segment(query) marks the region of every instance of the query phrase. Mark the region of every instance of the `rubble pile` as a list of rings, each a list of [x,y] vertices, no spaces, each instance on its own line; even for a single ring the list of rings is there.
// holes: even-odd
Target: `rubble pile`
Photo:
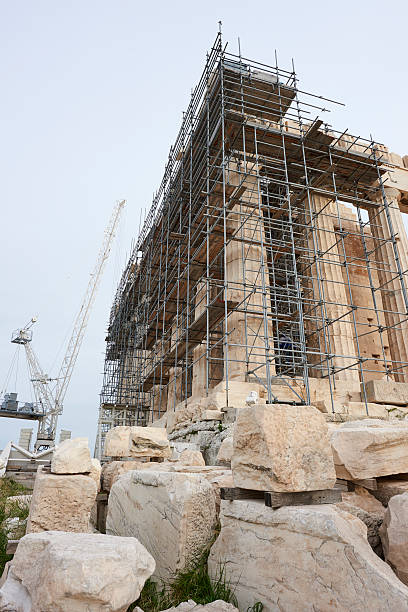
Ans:
[[[201,605],[190,599],[165,611],[246,610],[260,601],[264,611],[369,609],[380,612],[408,609],[408,458],[408,427],[405,422],[369,418],[328,425],[323,413],[314,407],[283,404],[268,405],[256,400],[241,406],[213,456],[213,465],[208,465],[197,441],[171,441],[168,430],[162,427],[116,427],[107,434],[104,465],[91,458],[86,438],[65,441],[55,450],[50,469],[39,467],[31,500],[23,498],[20,503],[31,503],[26,535],[19,541],[16,554],[4,572],[0,594],[0,612],[12,610],[28,612],[109,610],[124,611],[137,600],[147,578],[158,585],[169,584],[181,572],[188,571],[205,550],[209,552],[208,571],[214,581],[220,571],[233,592],[239,608],[223,600]],[[196,428],[209,421],[194,421]]]

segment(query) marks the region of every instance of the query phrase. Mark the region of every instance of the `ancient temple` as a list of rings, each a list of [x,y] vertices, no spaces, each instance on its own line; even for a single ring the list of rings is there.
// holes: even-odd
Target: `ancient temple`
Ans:
[[[385,145],[333,129],[325,112],[336,103],[300,89],[294,67],[270,66],[227,52],[218,34],[193,94],[169,157],[162,180],[120,282],[110,315],[97,444],[101,444],[106,431],[115,425],[148,424],[181,407],[198,406],[227,410],[241,406],[252,390],[266,403],[312,404],[329,415],[354,414],[380,416],[386,410],[408,402],[408,243],[403,217],[408,205],[408,159],[390,152]]]

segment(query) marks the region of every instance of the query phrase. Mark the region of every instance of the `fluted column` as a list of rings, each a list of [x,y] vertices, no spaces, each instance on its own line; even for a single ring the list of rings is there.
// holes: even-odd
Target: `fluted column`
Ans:
[[[193,349],[193,359],[192,396],[197,397],[204,397],[207,393],[207,384],[209,389],[213,388],[216,384],[222,380],[223,365],[222,362],[222,343],[214,347],[214,330],[209,330],[208,347],[209,351],[207,356],[207,340],[205,337],[203,342]],[[195,317],[196,321],[206,310],[207,302],[207,281],[204,280],[199,282],[196,290],[195,305]],[[216,298],[220,292],[220,288],[215,285],[210,285],[209,290],[210,301]]]
[[[168,371],[169,380],[168,384],[167,403],[167,410],[174,410],[183,398],[183,368],[178,366],[179,367],[170,367]],[[171,331],[168,350],[170,351],[174,349],[181,334],[181,322],[174,319],[171,326]]]
[[[335,370],[335,379],[342,380],[359,381],[359,374],[357,360],[353,321],[350,313],[351,307],[351,298],[344,282],[342,271],[342,265],[345,255],[339,252],[338,241],[333,222],[336,211],[335,203],[322,196],[313,195],[313,203],[315,216],[311,223],[314,227],[315,245],[312,245],[312,235],[309,239],[309,248],[316,248],[317,257],[312,268],[314,301],[323,300],[323,307],[316,310],[318,314],[318,327],[324,327],[324,331],[320,336],[320,350],[334,355],[331,363]],[[320,319],[326,318],[325,322]]]
[[[408,329],[406,297],[408,293],[408,240],[399,205],[401,195],[398,189],[390,187],[384,187],[386,204],[381,196],[378,200],[379,207],[373,207],[368,210],[371,232],[375,240],[376,252],[370,257],[375,260],[373,264],[377,269],[386,325],[388,329],[388,334],[394,379],[398,382],[408,382]],[[394,250],[393,238],[394,236],[397,255]]]
[[[232,207],[228,217],[227,226],[229,231],[234,233],[236,240],[230,241],[226,248],[226,270],[225,274],[228,284],[227,299],[239,303],[239,310],[231,313],[228,318],[228,374],[230,379],[245,380],[245,376],[253,370],[260,379],[266,379],[267,373],[266,360],[273,355],[274,349],[269,290],[264,291],[269,282],[263,218],[259,211],[259,193],[256,164],[247,164],[246,169],[231,163],[228,176],[229,184],[246,186],[239,202]],[[275,366],[273,362],[269,364],[269,375],[275,374]]]

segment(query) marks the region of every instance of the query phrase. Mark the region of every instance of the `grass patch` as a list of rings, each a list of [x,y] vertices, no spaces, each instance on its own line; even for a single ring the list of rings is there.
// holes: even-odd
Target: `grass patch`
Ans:
[[[6,551],[8,539],[7,536],[7,520],[13,518],[18,518],[21,522],[28,517],[28,507],[21,507],[16,503],[9,504],[6,512],[6,502],[8,497],[30,493],[30,491],[24,486],[8,478],[1,478],[0,481],[0,577],[3,572],[5,563],[11,559],[13,555],[7,555]],[[21,537],[25,534],[22,529]]]
[[[128,608],[128,612],[130,612],[138,606],[145,612],[158,612],[172,606],[173,604],[169,593],[167,592],[165,587],[160,588],[156,583],[148,579],[145,584],[140,595],[139,599]]]
[[[176,575],[169,585],[160,585],[148,579],[145,584],[138,600],[128,608],[128,612],[138,606],[145,612],[159,612],[164,609],[175,606],[190,599],[199,604],[206,604],[218,600],[222,600],[237,606],[237,602],[233,590],[225,577],[225,568],[221,567],[216,578],[212,580],[208,573],[208,557],[210,548],[207,548],[202,554],[188,569]]]

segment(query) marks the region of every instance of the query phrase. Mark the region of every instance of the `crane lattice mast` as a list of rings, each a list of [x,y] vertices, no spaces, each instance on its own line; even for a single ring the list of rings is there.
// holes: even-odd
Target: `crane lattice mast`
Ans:
[[[36,399],[44,414],[39,419],[39,425],[35,449],[39,450],[51,446],[56,437],[56,433],[58,417],[62,413],[64,400],[67,390],[83,339],[90,314],[105,265],[109,255],[122,210],[125,204],[125,199],[116,203],[104,235],[104,239],[79,312],[76,318],[73,329],[57,379],[54,394],[48,385],[51,380],[43,372],[39,362],[31,346],[32,332],[30,328],[37,319],[33,318],[25,328],[18,330],[13,334],[12,342],[24,345],[32,382]]]

